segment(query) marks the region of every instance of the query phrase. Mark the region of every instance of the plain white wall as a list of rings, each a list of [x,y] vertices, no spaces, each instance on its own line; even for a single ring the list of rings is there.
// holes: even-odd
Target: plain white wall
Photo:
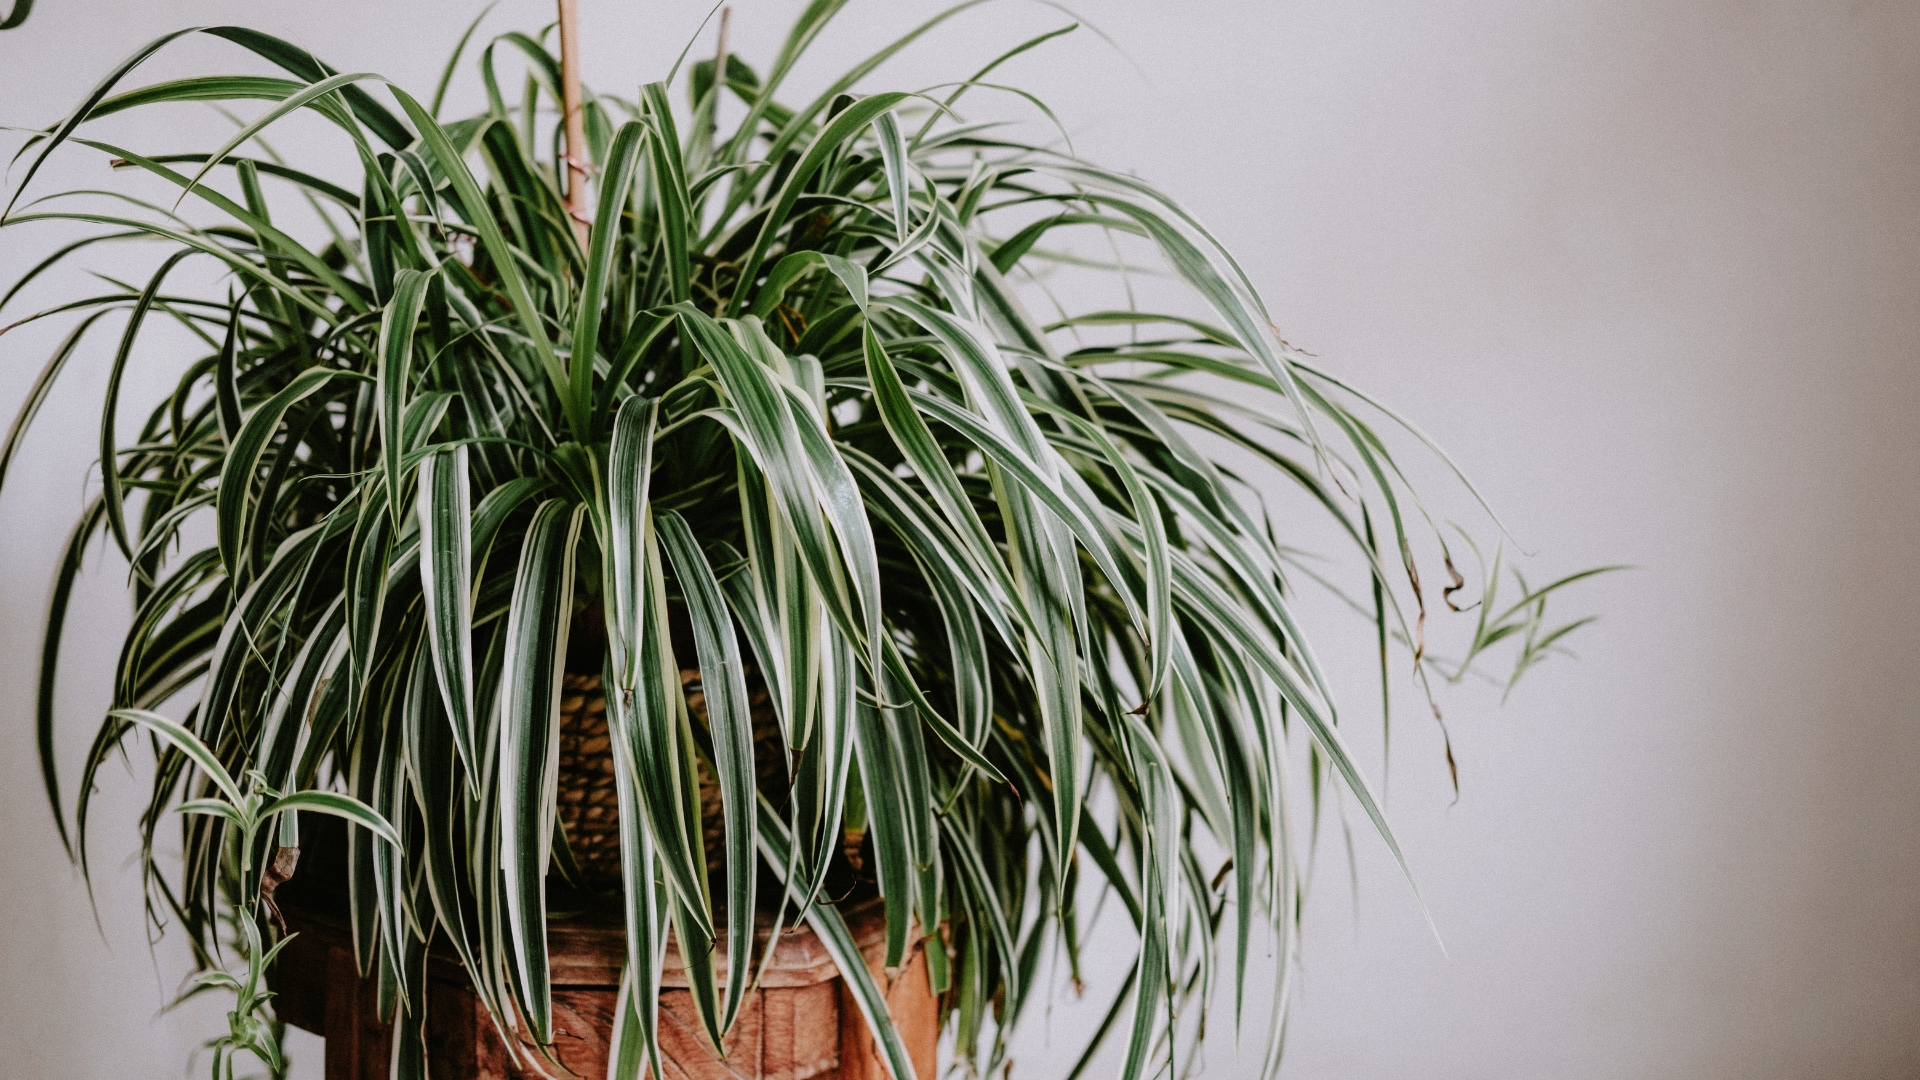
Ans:
[[[1334,850],[1321,852],[1286,1073],[1301,1077],[1896,1077],[1920,1074],[1920,572],[1920,367],[1920,8],[1901,3],[1670,0],[1192,3],[1087,1],[1078,5],[1139,67],[1083,31],[1005,71],[1049,100],[1084,155],[1149,176],[1194,208],[1242,257],[1291,341],[1403,407],[1454,451],[1537,557],[1537,574],[1616,560],[1642,569],[1602,581],[1561,609],[1604,613],[1577,651],[1535,673],[1505,709],[1472,689],[1447,700],[1465,793],[1452,805],[1434,726],[1403,707],[1395,730],[1392,813],[1449,952],[1443,957],[1378,846],[1360,839],[1357,902]],[[31,694],[47,580],[84,490],[103,356],[61,388],[0,502],[0,1043],[14,1076],[185,1076],[191,1047],[221,1024],[211,1006],[150,1019],[183,970],[175,939],[148,958],[129,855],[135,785],[113,775],[93,834],[104,942],[47,820],[33,754]],[[64,113],[109,64],[165,29],[223,21],[255,25],[306,44],[342,70],[378,70],[425,91],[475,3],[43,2],[25,28],[0,35],[0,124],[45,125]],[[589,81],[610,88],[658,77],[705,11],[694,3],[584,1]],[[90,574],[69,635],[62,760],[69,793],[126,615],[115,569]],[[938,45],[914,48],[866,89],[960,78],[1003,47],[1067,20],[1046,6],[1007,0],[961,16]],[[856,0],[800,77],[818,81],[936,8]],[[1021,1040],[1015,1076],[1058,1075],[1089,1011],[1064,998]],[[11,413],[55,338],[48,327],[0,336],[0,410]],[[210,148],[223,122],[182,108],[166,124],[112,128],[136,149]],[[738,0],[735,49],[763,60],[797,2]],[[147,77],[254,68],[234,49],[209,41],[162,55]],[[10,283],[59,233],[0,232],[0,271]],[[37,189],[113,183],[82,151]],[[1249,1075],[1223,1023],[1206,1053],[1210,1076]],[[550,18],[546,4],[507,0],[488,25],[530,28]],[[1371,672],[1351,662],[1335,673],[1366,702]],[[312,1042],[298,1042],[301,1077],[319,1076]],[[1364,644],[1364,629],[1342,624],[1328,641]]]

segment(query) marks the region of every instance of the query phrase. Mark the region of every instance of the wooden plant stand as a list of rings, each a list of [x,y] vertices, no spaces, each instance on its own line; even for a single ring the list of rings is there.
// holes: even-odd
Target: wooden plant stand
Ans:
[[[666,1080],[888,1080],[889,1074],[837,969],[813,931],[803,927],[783,934],[761,985],[750,993],[725,1043],[726,1059],[714,1054],[700,1025],[675,954],[670,945],[658,1020]],[[392,1057],[391,1026],[378,1017],[376,985],[358,976],[347,927],[320,905],[304,906],[289,896],[285,916],[298,936],[280,953],[273,981],[279,1015],[288,1023],[325,1038],[325,1080],[386,1080]],[[554,922],[549,931],[556,1058],[577,1077],[604,1080],[625,944],[617,919]],[[511,1069],[505,1048],[456,958],[435,954],[429,958],[426,1033],[429,1076],[434,1080],[499,1080],[540,1075]],[[881,987],[920,1080],[935,1080],[938,1015],[920,948],[890,979],[882,968],[885,920],[876,907],[845,913],[850,927]]]

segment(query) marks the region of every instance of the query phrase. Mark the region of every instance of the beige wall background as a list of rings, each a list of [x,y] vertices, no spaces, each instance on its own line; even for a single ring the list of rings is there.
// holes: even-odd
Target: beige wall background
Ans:
[[[1471,689],[1447,702],[1465,792],[1453,803],[1433,726],[1407,707],[1395,727],[1391,811],[1448,948],[1443,956],[1376,844],[1359,839],[1356,900],[1333,838],[1320,856],[1286,1074],[1301,1078],[1867,1078],[1920,1076],[1920,346],[1920,6],[1870,0],[1705,0],[1138,2],[1084,0],[1078,6],[1131,60],[1083,30],[1005,73],[1049,100],[1084,155],[1149,176],[1184,200],[1240,254],[1291,341],[1402,406],[1455,453],[1537,556],[1536,574],[1613,561],[1638,564],[1561,608],[1604,613],[1567,660],[1540,669],[1505,707]],[[155,1015],[184,970],[177,933],[149,952],[130,855],[136,786],[112,768],[93,833],[99,925],[52,832],[34,763],[31,700],[47,581],[85,489],[104,356],[59,388],[0,503],[0,1031],[9,1076],[188,1076],[191,1049],[222,1023],[214,1005]],[[245,22],[302,42],[342,70],[379,70],[424,91],[476,2],[42,0],[25,28],[0,35],[0,124],[45,125],[66,111],[111,63],[160,32],[194,24]],[[589,81],[621,92],[662,73],[705,11],[681,0],[583,0]],[[127,615],[117,568],[104,561],[87,577],[68,638],[61,752],[69,796]],[[915,48],[867,85],[912,87],[961,77],[1006,46],[1069,20],[1050,6],[1006,0],[960,16],[939,46]],[[817,81],[936,10],[929,4],[855,0],[800,77]],[[1082,1004],[1062,995],[1019,1042],[1015,1077],[1059,1076],[1109,986]],[[0,411],[12,413],[55,338],[37,325],[0,337]],[[225,122],[185,107],[161,123],[111,129],[135,148],[212,147]],[[764,59],[797,1],[736,0],[735,48]],[[232,47],[195,40],[160,56],[147,78],[253,67]],[[9,282],[62,234],[0,232],[0,271]],[[1206,1049],[1207,1076],[1253,1076],[1258,1040],[1240,1061],[1224,1018]],[[116,182],[83,151],[49,170],[38,191]],[[504,0],[488,26],[531,27],[550,18],[545,3]],[[1362,661],[1336,672],[1364,703],[1373,677]],[[319,1078],[318,1045],[298,1040],[296,1077]],[[131,402],[163,382],[163,358],[127,390]],[[1329,640],[1364,642],[1364,629],[1338,624]],[[37,295],[81,286],[72,274]]]

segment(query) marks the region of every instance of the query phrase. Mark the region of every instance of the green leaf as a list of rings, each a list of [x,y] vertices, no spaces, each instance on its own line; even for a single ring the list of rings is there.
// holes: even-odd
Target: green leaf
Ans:
[[[276,106],[243,127],[222,146],[211,154],[207,162],[189,181],[179,198],[183,201],[186,195],[192,192],[206,175],[231,152],[255,136],[279,118],[356,82],[381,78],[373,73],[334,74],[288,96]]]
[[[675,908],[670,910],[684,931],[708,941],[713,937],[694,746],[668,619],[664,568],[651,516],[642,523],[641,538],[637,657],[632,686],[621,686],[609,704],[616,738],[626,740],[635,766],[635,783],[644,803],[643,819],[651,831],[657,860],[671,890]],[[714,1027],[712,1001],[695,996],[709,1027]]]
[[[743,1001],[751,970],[751,951],[741,945],[753,939],[754,927],[757,841],[755,823],[756,776],[751,712],[738,643],[718,582],[690,527],[679,514],[669,511],[655,519],[660,537],[684,596],[695,639],[708,724],[711,730],[715,767],[721,787],[727,888],[729,964],[719,1027],[723,1031],[731,1028]]]
[[[903,693],[917,713],[945,744],[973,768],[980,770],[990,782],[1005,784],[1007,778],[982,754],[973,741],[960,731],[938,711],[913,679],[896,643],[888,638],[885,642],[887,672],[893,677],[892,689]],[[984,687],[973,692],[986,693]],[[966,659],[974,659],[980,654],[973,654]]]
[[[570,616],[575,551],[585,508],[552,498],[538,507],[522,545],[506,630],[505,676],[500,706],[499,802],[502,830],[500,856],[508,921],[513,986],[527,1022],[541,1044],[552,1041],[551,996],[547,957],[545,875],[554,830],[558,758],[558,713]]]
[[[210,745],[223,746],[227,731],[251,729],[254,710],[249,702],[235,708],[241,697],[248,668],[262,662],[256,642],[309,565],[310,560],[335,523],[324,522],[304,529],[282,542],[259,575],[248,584],[222,623],[200,699],[200,728]]]
[[[305,810],[342,818],[365,829],[397,848],[403,845],[397,830],[375,810],[351,796],[335,792],[311,790],[295,793],[268,803],[261,813],[264,818],[291,811]]]
[[[58,771],[54,731],[54,692],[62,635],[74,583],[82,567],[85,547],[102,520],[103,503],[96,499],[82,516],[69,537],[51,595],[42,648],[36,705],[36,741],[43,782],[63,846],[71,859],[75,851],[67,831],[62,801],[59,792]]]
[[[869,828],[873,838],[877,881],[884,901],[887,932],[886,967],[898,967],[904,959],[911,919],[915,865],[905,814],[884,809],[870,817]],[[857,709],[855,745],[861,778],[861,789],[872,807],[904,809],[906,796],[899,777],[898,762],[879,710],[862,703]]]
[[[609,644],[615,678],[613,685],[622,693],[631,693],[637,681],[645,602],[645,527],[649,519],[648,500],[652,471],[652,455],[658,419],[658,400],[636,396],[628,399],[616,416],[608,463],[609,534],[601,538],[602,553],[607,563]]]
[[[108,713],[110,718],[140,725],[161,737],[178,749],[214,783],[230,804],[239,805],[244,801],[241,790],[218,759],[194,733],[182,725],[153,712],[137,709],[115,709]]]
[[[811,631],[806,651],[817,658],[811,723],[795,780],[794,815],[800,847],[796,849],[800,867],[810,870],[809,903],[819,901],[834,855],[843,843],[842,821],[854,740],[860,681],[853,644],[842,635],[835,635],[813,604],[790,612],[789,619],[805,619]]]
[[[223,341],[215,369],[215,383],[217,415],[222,436],[229,446],[233,444],[244,422],[244,415],[238,393],[237,359],[241,328],[241,301],[235,298],[231,301],[226,335]]]
[[[366,690],[377,658],[376,647],[388,592],[390,561],[394,548],[394,525],[387,509],[387,488],[378,477],[367,484],[356,511],[354,530],[349,542],[344,573],[349,646],[356,697]]]
[[[657,1043],[657,990],[649,997],[644,997],[633,968],[630,964],[623,971],[614,1009],[614,1023],[609,1041],[609,1061],[607,1073],[609,1080],[641,1080],[651,1064],[655,1075],[661,1075]]]
[[[638,764],[628,732],[612,739],[618,798],[627,955],[610,1046],[609,1078],[639,1080],[641,1067],[650,1065],[653,1076],[664,1076],[658,1036],[658,1002],[662,978],[670,889],[656,877],[658,866],[652,836],[644,819],[646,804],[639,788]],[[625,700],[618,695],[608,701],[609,715],[617,718]]]
[[[100,466],[104,488],[102,496],[109,531],[122,553],[132,562],[132,552],[125,520],[125,509],[119,458],[116,448],[119,393],[122,379],[142,325],[167,274],[192,252],[182,251],[170,256],[155,273],[134,305],[116,353],[107,385],[100,430]]]
[[[305,88],[309,84],[274,77],[225,75],[192,77],[152,84],[103,99],[88,112],[87,120],[97,120],[115,113],[164,102],[250,100],[282,101]]]
[[[642,100],[649,133],[647,152],[653,197],[660,217],[660,234],[665,250],[671,299],[677,304],[691,298],[691,273],[689,261],[689,233],[699,225],[694,219],[681,148],[664,84],[655,82],[642,87]]]
[[[12,210],[40,168],[55,149],[70,136],[75,129],[90,116],[93,109],[127,74],[168,43],[200,28],[189,28],[166,34],[141,47],[124,60],[90,90],[83,102],[48,137],[45,145],[26,170],[5,209],[0,212],[0,225],[12,220]]]
[[[75,327],[60,343],[33,383],[10,428],[4,445],[0,447],[0,488],[4,488],[4,483],[13,459],[53,385],[90,328],[109,312],[101,311],[89,316]]]
[[[590,423],[586,418],[592,402],[592,380],[602,305],[612,271],[617,241],[622,231],[624,210],[645,128],[636,121],[622,126],[600,176],[599,201],[573,328],[569,394],[570,415],[581,417],[577,428],[587,426],[581,437],[590,437]]]
[[[402,462],[406,449],[403,421],[410,393],[413,342],[431,275],[404,268],[395,277],[393,293],[382,316],[378,347],[379,363],[375,377],[380,403],[380,428],[382,440],[382,456],[394,525],[398,529],[404,516],[403,495],[405,489]]]
[[[471,783],[478,774],[480,765],[473,684],[471,527],[473,522],[469,484],[468,448],[464,445],[431,455],[421,462],[417,506],[423,555],[419,561],[422,590],[426,600],[427,635],[439,690],[452,730],[455,747]]]
[[[201,233],[173,228],[147,221],[102,214],[69,212],[63,213],[22,214],[8,217],[3,224],[10,226],[40,221],[71,221],[110,225],[131,229],[145,236],[166,240],[217,258],[247,282],[267,288],[331,326],[341,322],[340,315],[301,290],[294,288],[257,264]],[[348,288],[349,306],[356,306],[359,298]]]
[[[769,272],[765,283],[758,291],[749,313],[763,320],[774,313],[784,300],[787,291],[803,277],[826,264],[825,257],[820,252],[807,250],[788,253],[777,262]]]
[[[219,26],[206,29],[206,33],[238,44],[290,72],[310,82],[317,82],[336,73],[334,69],[319,60],[307,49],[253,29],[234,26]],[[411,134],[389,112],[379,105],[361,87],[349,85],[340,90],[340,94],[356,118],[394,149],[404,148],[413,141]]]
[[[246,580],[254,570],[243,561],[246,554],[241,548],[245,537],[251,532],[255,501],[252,492],[262,457],[289,410],[338,378],[353,379],[354,373],[317,367],[302,373],[288,385],[249,413],[222,463],[216,507],[219,545],[223,567],[237,580]]]
[[[183,802],[175,808],[175,812],[183,814],[198,814],[222,818],[237,828],[245,830],[247,822],[241,813],[233,804],[217,799],[202,799]]]

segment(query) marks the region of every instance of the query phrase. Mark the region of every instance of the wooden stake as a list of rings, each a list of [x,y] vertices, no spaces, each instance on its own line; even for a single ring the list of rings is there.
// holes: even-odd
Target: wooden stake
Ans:
[[[590,232],[586,201],[586,151],[579,65],[578,17],[576,0],[557,0],[558,6],[565,153],[568,169],[565,205],[582,248],[587,246]]]

